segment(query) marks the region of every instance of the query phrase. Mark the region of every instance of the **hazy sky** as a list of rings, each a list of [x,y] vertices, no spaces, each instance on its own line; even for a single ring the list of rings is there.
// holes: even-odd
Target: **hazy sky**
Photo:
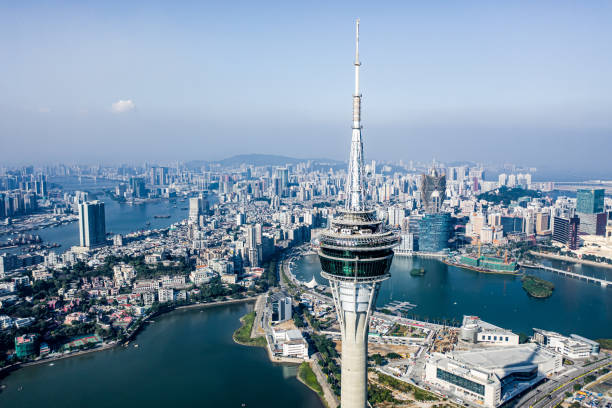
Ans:
[[[492,1],[305,2],[101,1],[45,2],[23,1],[0,3],[0,159],[3,163],[68,161],[75,162],[217,159],[240,153],[271,153],[302,157],[347,158],[350,138],[354,17],[361,18],[363,118],[366,159],[465,160],[541,165],[561,168],[573,166],[612,171],[612,1]]]

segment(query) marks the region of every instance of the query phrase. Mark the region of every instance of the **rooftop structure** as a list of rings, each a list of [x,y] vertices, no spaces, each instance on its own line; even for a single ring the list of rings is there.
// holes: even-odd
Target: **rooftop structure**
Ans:
[[[474,343],[485,343],[497,345],[519,345],[519,336],[511,331],[496,326],[481,320],[480,317],[464,315],[460,335],[462,340]]]
[[[330,228],[321,234],[319,254],[322,268],[322,276],[329,280],[341,329],[342,342],[341,383],[341,405],[345,408],[365,408],[367,401],[367,338],[370,314],[375,302],[380,282],[388,278],[393,255],[393,247],[398,244],[398,237],[393,233],[386,230],[382,222],[377,217],[375,211],[367,208],[364,197],[364,181],[363,148],[360,117],[361,97],[359,90],[359,19],[356,23],[355,90],[353,97],[353,119],[351,149],[346,187],[346,205],[339,215],[332,220]]]

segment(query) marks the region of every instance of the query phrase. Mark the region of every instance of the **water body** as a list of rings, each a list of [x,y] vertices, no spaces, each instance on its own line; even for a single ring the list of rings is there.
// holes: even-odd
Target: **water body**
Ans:
[[[57,361],[51,366],[47,364],[20,369],[0,381],[6,388],[0,392],[0,404],[3,408],[16,407],[20,408],[41,406],[75,408],[86,406],[90,408],[123,407],[145,408],[166,407],[238,407],[257,408],[323,408],[319,397],[296,379],[297,366],[271,364],[264,349],[241,346],[234,343],[231,336],[239,324],[239,318],[252,309],[252,304],[222,306],[208,309],[176,311],[158,318],[144,330],[128,348],[123,347]]]
[[[612,289],[545,271],[536,270],[528,272],[555,283],[555,289],[552,296],[546,299],[536,299],[528,296],[522,288],[520,277],[500,275],[484,274],[447,265],[435,259],[395,257],[391,269],[392,277],[382,283],[377,303],[379,308],[393,300],[408,301],[418,306],[410,311],[422,319],[455,319],[460,322],[463,315],[476,315],[493,324],[530,335],[534,327],[556,331],[566,334],[576,333],[591,338],[612,338]],[[320,264],[316,255],[311,255],[297,261],[294,274],[301,280],[310,281],[314,275],[318,283],[327,283],[320,275]],[[586,270],[595,274],[610,276],[610,270],[585,266],[573,266],[575,271]],[[411,268],[426,268],[426,274],[422,277],[412,277],[409,273]],[[552,265],[560,266],[555,260]]]
[[[172,224],[186,219],[188,215],[188,200],[176,199],[161,199],[134,205],[115,201],[103,193],[104,190],[112,189],[119,184],[119,181],[102,179],[94,180],[89,178],[67,177],[52,177],[49,182],[61,187],[65,192],[84,191],[90,192],[105,204],[106,227],[107,233],[120,234],[126,234],[142,230],[166,228]],[[72,246],[79,245],[79,231],[78,222],[28,232],[40,235],[43,240],[48,243],[61,243],[61,248],[55,248],[56,252],[64,252]],[[211,206],[218,202],[218,198],[211,194],[208,199]],[[169,218],[155,218],[154,215],[169,215]]]
[[[116,202],[105,195],[98,198],[105,203],[106,231],[115,234],[125,234],[141,230],[164,228],[187,218],[188,214],[188,201],[172,200],[161,200],[134,205]],[[55,242],[61,244],[61,248],[56,248],[56,251],[63,252],[75,245],[79,245],[79,229],[78,222],[74,222],[55,227],[32,231],[31,233],[40,235],[43,240],[48,243]],[[154,218],[155,215],[170,215],[170,218]]]

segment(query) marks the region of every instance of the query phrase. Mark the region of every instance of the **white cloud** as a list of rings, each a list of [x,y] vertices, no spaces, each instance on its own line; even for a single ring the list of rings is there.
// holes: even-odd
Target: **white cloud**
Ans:
[[[40,107],[38,110],[39,113],[49,113],[51,111],[50,108],[46,107]]]
[[[133,101],[128,99],[129,100],[120,100],[112,104],[111,108],[112,112],[117,113],[123,113],[128,112],[135,109],[135,105]]]

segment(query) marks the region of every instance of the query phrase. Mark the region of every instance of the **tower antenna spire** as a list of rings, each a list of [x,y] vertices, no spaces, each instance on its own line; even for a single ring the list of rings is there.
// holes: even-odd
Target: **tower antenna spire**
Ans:
[[[359,60],[359,18],[356,21],[356,46],[354,68],[355,66],[355,91],[353,95],[353,118],[351,148],[349,163],[349,168],[346,191],[347,195],[346,208],[355,211],[359,211],[365,209],[364,190],[363,148],[361,133],[361,117],[360,113],[361,107],[361,96],[359,86],[360,61]]]
[[[356,39],[355,60],[354,64],[356,68],[355,69],[355,95],[359,95],[359,68],[360,64],[359,57],[359,28],[360,20],[356,18]]]

